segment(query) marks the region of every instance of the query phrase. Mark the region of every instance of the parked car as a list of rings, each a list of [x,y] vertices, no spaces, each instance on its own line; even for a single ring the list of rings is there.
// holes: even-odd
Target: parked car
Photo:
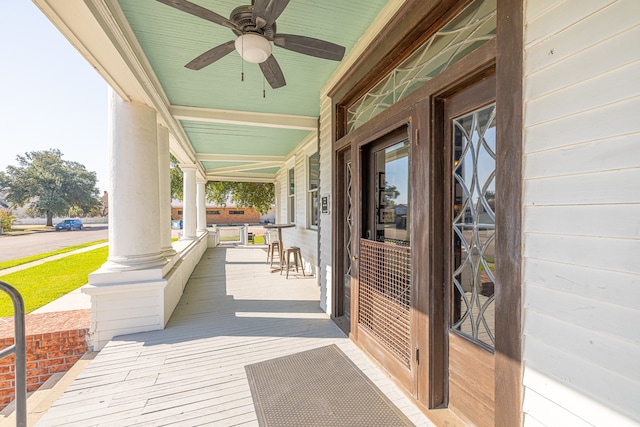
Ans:
[[[82,230],[83,224],[81,220],[77,219],[68,219],[58,223],[55,227],[56,231],[63,230]]]

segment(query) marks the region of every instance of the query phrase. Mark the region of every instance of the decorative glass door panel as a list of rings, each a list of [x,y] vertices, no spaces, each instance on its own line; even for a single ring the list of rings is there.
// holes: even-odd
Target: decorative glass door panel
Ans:
[[[495,189],[496,141],[495,104],[493,104],[452,120],[453,150],[453,212],[452,235],[454,252],[453,261],[453,284],[451,330],[492,351],[495,345],[494,303],[495,223]]]
[[[444,121],[446,145],[443,158],[446,163],[443,189],[447,192],[442,220],[447,250],[444,258],[447,310],[448,316],[443,320],[448,330],[445,375],[448,391],[448,406],[478,426],[494,426],[495,388],[495,319],[496,303],[494,293],[497,283],[494,275],[496,254],[496,194],[500,189],[496,184],[496,153],[499,148],[496,131],[495,76],[479,82],[446,100]]]

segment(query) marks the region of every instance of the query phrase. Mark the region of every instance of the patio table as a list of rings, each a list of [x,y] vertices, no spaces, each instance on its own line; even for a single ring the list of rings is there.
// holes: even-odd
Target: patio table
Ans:
[[[295,227],[295,224],[271,224],[269,225],[265,225],[264,228],[269,229],[277,229],[278,235],[278,240],[279,260],[280,268],[282,268],[283,255],[284,249],[282,237],[282,228],[291,228]]]

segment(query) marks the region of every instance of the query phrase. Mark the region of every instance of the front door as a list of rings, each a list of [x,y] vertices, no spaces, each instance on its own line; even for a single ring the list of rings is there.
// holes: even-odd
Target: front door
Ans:
[[[444,101],[444,197],[443,239],[449,255],[444,257],[445,310],[448,314],[445,318],[448,373],[448,407],[477,425],[494,426],[494,390],[495,306],[494,289],[496,282],[494,274],[496,260],[495,241],[496,217],[496,182],[496,131],[495,78],[489,78]]]
[[[360,222],[358,246],[358,260],[357,313],[357,339],[410,393],[415,394],[415,360],[413,356],[412,311],[411,253],[410,231],[411,227],[410,172],[410,144],[406,125],[400,129],[366,146],[361,153],[362,165],[361,173]]]

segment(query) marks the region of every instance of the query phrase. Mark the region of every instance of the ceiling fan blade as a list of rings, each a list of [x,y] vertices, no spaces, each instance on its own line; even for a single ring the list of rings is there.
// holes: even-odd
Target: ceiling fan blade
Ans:
[[[289,0],[255,0],[253,7],[253,21],[257,26],[259,28],[269,27],[274,23],[288,5]]]
[[[285,78],[281,69],[278,63],[272,54],[266,61],[259,64],[260,67],[267,81],[273,89],[276,89],[285,86],[286,84]]]
[[[233,30],[238,28],[235,24],[222,16],[214,12],[186,0],[156,0],[159,2],[179,10],[193,15],[217,24],[224,26]]]
[[[233,40],[220,45],[215,47],[207,51],[195,58],[184,66],[187,68],[194,70],[199,70],[209,65],[225,56],[235,50],[235,40]]]
[[[345,47],[329,42],[309,37],[297,35],[285,34],[276,34],[273,41],[275,45],[296,52],[328,60],[341,61],[345,52]]]

